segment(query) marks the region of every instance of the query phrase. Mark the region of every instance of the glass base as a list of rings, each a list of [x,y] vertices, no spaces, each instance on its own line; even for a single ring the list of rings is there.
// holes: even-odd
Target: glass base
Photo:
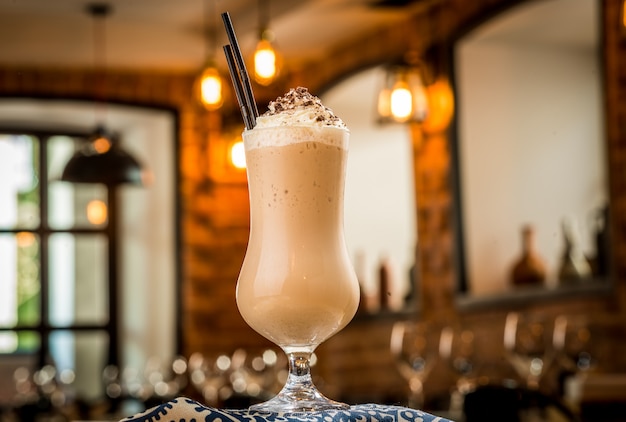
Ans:
[[[250,406],[249,410],[268,412],[308,412],[337,409],[338,410],[344,410],[349,409],[350,405],[329,399],[319,392],[310,380],[310,377],[303,377],[299,380],[291,380],[297,382],[287,383],[280,393],[268,401]]]

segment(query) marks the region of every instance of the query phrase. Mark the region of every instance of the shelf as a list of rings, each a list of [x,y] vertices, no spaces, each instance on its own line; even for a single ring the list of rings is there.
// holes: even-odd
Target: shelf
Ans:
[[[536,287],[522,288],[503,293],[481,296],[459,295],[456,300],[457,307],[462,311],[467,311],[480,310],[494,308],[510,308],[539,303],[552,302],[579,297],[606,296],[613,290],[613,284],[607,280],[601,279],[593,279],[582,282],[560,285],[552,288],[540,287]]]
[[[392,310],[376,311],[369,313],[364,312],[362,313],[357,313],[354,318],[352,322],[362,322],[377,321],[394,320],[412,319],[416,318],[419,314],[419,310],[417,306],[411,307],[407,307],[402,309],[396,310]]]

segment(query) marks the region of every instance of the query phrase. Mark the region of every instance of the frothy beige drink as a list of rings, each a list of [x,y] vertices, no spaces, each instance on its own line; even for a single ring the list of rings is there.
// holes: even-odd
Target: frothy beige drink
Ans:
[[[250,195],[251,229],[248,247],[237,285],[237,302],[241,315],[253,329],[284,348],[314,347],[344,327],[355,314],[359,299],[359,287],[346,248],[343,231],[343,194],[349,133],[343,124],[313,96],[302,90],[292,91],[284,97],[271,104],[269,115],[260,117],[256,128],[245,132],[244,137]]]

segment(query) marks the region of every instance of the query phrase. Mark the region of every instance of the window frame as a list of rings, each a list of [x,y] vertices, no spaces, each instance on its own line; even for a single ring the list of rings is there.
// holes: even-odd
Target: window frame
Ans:
[[[107,300],[109,313],[107,320],[101,324],[85,324],[77,323],[58,325],[50,323],[49,295],[50,287],[49,260],[49,239],[53,234],[64,233],[72,235],[90,234],[96,234],[104,237],[108,246],[107,253],[117,253],[117,245],[114,239],[114,229],[108,222],[98,227],[88,228],[84,227],[56,228],[50,227],[48,219],[49,205],[48,189],[50,184],[48,169],[48,154],[47,147],[49,139],[58,136],[65,136],[84,141],[88,138],[89,133],[66,130],[54,130],[36,129],[25,127],[2,127],[0,131],[0,135],[21,135],[30,136],[37,141],[39,154],[37,168],[40,183],[39,192],[39,224],[35,227],[28,228],[17,226],[13,228],[0,228],[0,234],[32,233],[39,238],[39,255],[38,262],[39,272],[40,294],[38,307],[40,317],[38,323],[30,325],[17,325],[12,327],[0,326],[0,333],[13,332],[31,332],[39,335],[39,348],[33,355],[37,357],[34,362],[36,368],[40,368],[49,363],[50,355],[50,337],[56,332],[84,333],[89,332],[103,332],[108,336],[109,348],[107,363],[117,364],[119,360],[119,328],[117,322],[120,304],[116,286],[111,282],[116,277],[108,277],[106,281],[108,296]],[[117,213],[116,207],[110,207],[109,213]],[[109,273],[116,268],[108,268]],[[112,196],[107,188],[108,197]],[[7,353],[13,355],[21,352]]]

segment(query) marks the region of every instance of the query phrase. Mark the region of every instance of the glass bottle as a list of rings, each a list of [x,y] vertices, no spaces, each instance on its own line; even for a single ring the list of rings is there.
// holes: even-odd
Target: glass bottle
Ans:
[[[536,250],[535,241],[535,231],[533,226],[529,225],[524,225],[521,232],[522,236],[522,254],[513,267],[511,273],[511,281],[514,286],[518,286],[539,285],[544,283],[546,276],[546,266],[543,260]]]
[[[559,279],[561,283],[573,282],[591,278],[591,268],[588,261],[581,248],[575,221],[570,219],[564,219],[562,223],[562,231],[564,243],[563,252],[558,273]]]

